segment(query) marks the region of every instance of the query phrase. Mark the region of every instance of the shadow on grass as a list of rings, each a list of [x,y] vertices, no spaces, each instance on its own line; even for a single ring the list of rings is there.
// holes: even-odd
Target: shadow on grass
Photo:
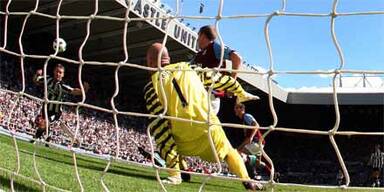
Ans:
[[[210,187],[215,187],[223,189],[224,188],[228,189],[239,190],[236,187],[232,186],[228,186],[221,184],[218,183],[216,184],[213,179],[210,179],[205,185],[205,187],[206,189]],[[205,178],[200,177],[199,180],[195,180],[188,182],[184,182],[187,183],[195,185],[201,185],[204,179]],[[234,181],[230,181],[228,182],[232,182]],[[240,183],[239,184],[240,186]]]
[[[42,154],[44,154],[48,156],[54,156],[58,158],[62,158],[63,160],[67,158],[68,160],[65,161],[72,162],[72,154],[70,151],[62,150],[64,149],[54,147],[48,148],[38,144],[34,146],[35,145],[25,141],[17,140],[21,152],[24,152],[28,154],[33,154],[34,148],[35,147],[36,147],[37,151],[37,153]],[[80,154],[75,154],[77,155],[77,159],[80,160],[93,163],[93,164],[97,164],[103,167],[107,161],[108,160],[97,159],[99,158],[85,156]],[[8,137],[5,137],[0,135],[0,140],[4,141],[4,143],[13,147],[12,138]],[[114,164],[113,166],[125,169],[127,167],[118,164]],[[38,157],[42,157],[41,155]]]
[[[30,186],[26,186],[25,184],[22,184],[16,181],[14,181],[14,185],[15,191],[23,191],[34,192],[38,192],[39,190]],[[10,179],[2,175],[0,175],[0,189],[3,188],[7,191],[11,189],[10,180]]]
[[[155,171],[147,168],[138,167],[133,165],[119,163],[113,163],[108,171],[107,175],[114,174],[129,177],[141,178],[147,180],[156,181]],[[73,166],[72,155],[70,152],[55,148],[46,148],[40,144],[36,146],[37,151],[36,156],[42,159],[71,166]],[[79,168],[86,169],[93,171],[98,171],[100,175],[107,165],[107,161],[85,156],[77,155],[77,164]],[[25,142],[18,142],[23,150],[20,150],[21,152],[32,156],[34,148],[33,144]],[[233,187],[227,186],[222,186],[211,181],[207,183],[207,187],[224,187],[228,189],[234,189]],[[193,185],[200,184],[202,178],[197,178],[199,179],[188,183]],[[36,163],[40,164],[39,159]]]
[[[134,177],[139,177],[145,179],[151,180],[156,179],[155,174],[150,171],[143,169],[137,168],[123,167],[113,164],[112,164],[107,173],[110,174],[114,174],[123,176]],[[107,164],[107,162],[100,162],[80,157],[77,157],[77,164],[79,168],[87,169],[93,171],[103,172]],[[36,154],[36,158],[37,157],[51,161],[64,164],[66,165],[73,166],[72,156],[70,155],[65,154],[68,157],[54,158],[53,158],[49,156],[53,156],[57,157],[58,154],[55,154],[56,153],[50,150],[47,150],[48,153],[52,153],[51,155],[47,155],[47,153],[43,155],[40,154]],[[24,151],[22,152],[30,155],[33,155],[33,153],[28,151]],[[39,164],[39,162],[37,159],[37,164]],[[63,155],[65,155],[64,154],[60,154],[58,155]]]
[[[36,147],[37,152],[36,153],[37,157],[69,165],[73,166],[72,153],[58,148],[47,148],[41,145],[34,146],[28,142],[18,141],[20,147],[20,152],[33,156],[34,147]],[[98,171],[103,171],[108,161],[99,159],[93,157],[89,157],[77,154],[76,153],[76,158],[79,166],[86,169],[90,169]],[[131,171],[135,171],[146,172],[151,175],[151,172],[139,167],[135,168],[131,168],[128,166],[135,166],[131,165],[122,163],[113,163],[111,168],[108,172],[119,174],[124,174],[124,170]],[[0,140],[4,140],[7,144],[11,145],[11,138],[1,137],[0,136]],[[121,168],[123,170],[117,170]]]
[[[43,147],[43,145],[37,145],[37,156],[43,158],[47,158],[42,155],[43,154],[47,156],[53,156],[57,158],[55,159],[61,159],[61,163],[62,162],[72,163],[72,154],[70,151],[66,151],[62,149],[54,147],[52,148]],[[108,160],[99,159],[95,157],[89,157],[85,155],[77,154],[76,153],[76,157],[78,161],[78,162],[83,161],[87,163],[92,163],[100,166],[104,169]],[[33,144],[25,143],[23,142],[25,148],[28,148],[28,150],[20,150],[28,154],[33,154]],[[117,164],[113,164],[114,167],[125,169],[127,165],[124,166],[119,164],[123,164],[125,163],[121,163]]]

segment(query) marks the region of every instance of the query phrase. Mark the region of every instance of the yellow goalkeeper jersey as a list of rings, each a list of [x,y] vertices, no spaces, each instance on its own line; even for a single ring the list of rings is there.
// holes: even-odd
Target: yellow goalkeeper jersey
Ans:
[[[164,67],[165,71],[154,73],[151,78],[156,95],[158,96],[162,106],[167,106],[167,115],[174,117],[182,118],[188,120],[200,121],[207,122],[209,116],[209,118],[211,123],[219,124],[220,122],[216,114],[212,111],[208,114],[209,99],[208,94],[200,78],[195,71],[192,70],[188,63],[184,62],[173,64],[171,64]],[[202,156],[206,156],[202,158],[209,160],[213,160],[210,151],[208,136],[208,129],[209,127],[207,123],[199,123],[176,120],[172,119],[170,123],[172,134],[181,154]],[[216,125],[212,127],[212,137],[220,156],[225,156],[230,145],[221,127],[221,126]],[[165,97],[161,94],[161,85],[164,89]],[[173,71],[166,71],[168,69],[180,69]],[[178,71],[180,70],[189,70],[187,71]],[[160,77],[162,81],[162,85],[160,82]]]
[[[179,62],[181,63],[172,64],[165,66],[164,69],[173,69],[190,70],[188,71],[164,71],[161,75],[166,98],[161,94],[159,78],[159,72],[156,72],[152,77],[153,86],[163,106],[167,103],[167,115],[191,120],[202,121],[208,121],[208,94],[195,71],[192,71],[187,62]],[[171,120],[172,128],[177,127],[185,127],[185,128],[173,130],[176,141],[185,142],[194,140],[204,134],[206,134],[207,129],[207,125],[205,124],[186,122],[175,120]],[[189,129],[193,128],[194,134],[189,135],[181,141],[177,137],[185,134],[189,134]],[[212,122],[219,123],[217,116],[212,111],[211,120]]]

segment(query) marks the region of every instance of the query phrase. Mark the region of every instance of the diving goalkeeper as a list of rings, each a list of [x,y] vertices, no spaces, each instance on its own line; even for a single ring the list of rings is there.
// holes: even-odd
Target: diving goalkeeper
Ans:
[[[208,130],[211,126],[211,137],[220,160],[225,160],[227,163],[231,172],[243,179],[249,179],[245,165],[237,150],[232,147],[225,135],[218,118],[214,113],[208,113],[208,104],[209,96],[204,86],[210,83],[214,83],[214,90],[224,90],[232,92],[242,101],[250,100],[256,97],[244,91],[240,84],[230,76],[226,76],[207,72],[199,73],[200,75],[190,67],[188,63],[182,62],[174,64],[170,64],[170,58],[166,47],[159,56],[162,46],[160,43],[155,43],[148,49],[146,57],[148,67],[158,68],[158,58],[165,70],[160,72],[158,71],[151,74],[151,81],[144,87],[144,95],[147,109],[151,114],[158,115],[164,111],[165,103],[167,108],[166,115],[191,120],[206,122],[209,120],[214,125],[209,125],[205,123],[186,122],[177,120],[169,120],[162,118],[151,118],[149,126],[151,134],[154,137],[161,156],[166,162],[168,168],[180,169],[180,155],[191,156],[198,156],[205,160],[213,162],[215,159],[214,154],[210,146],[208,136]],[[169,171],[170,176],[162,182],[172,184],[181,184],[181,179],[180,172],[176,171]],[[259,184],[248,182],[243,182],[244,186],[248,189],[254,190],[263,188]],[[161,94],[161,85],[164,89],[166,97]],[[204,83],[200,81],[204,79]]]

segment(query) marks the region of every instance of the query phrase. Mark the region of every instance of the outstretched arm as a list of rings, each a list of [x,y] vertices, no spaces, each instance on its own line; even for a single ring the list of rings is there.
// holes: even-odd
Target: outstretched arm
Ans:
[[[33,77],[33,82],[37,85],[42,85],[44,82],[44,78],[42,69],[38,69]]]
[[[232,69],[237,70],[239,69],[241,64],[242,60],[241,56],[236,52],[232,52],[230,55],[230,59],[232,62]],[[236,72],[232,72],[231,75],[235,80],[237,78],[237,74]]]
[[[243,141],[239,147],[238,148],[239,151],[243,151],[245,146],[248,144],[252,143],[253,139],[258,131],[259,127],[258,123],[255,121],[253,121],[251,125],[255,127],[255,129],[246,129],[247,133]]]
[[[71,88],[70,90],[69,88],[69,93],[73,95],[82,95],[82,93],[81,88]],[[83,85],[85,93],[87,93],[90,87],[88,83],[86,82],[84,82]]]
[[[231,60],[232,64],[232,69],[237,70],[240,68],[242,61],[242,59],[240,55],[234,50],[227,46],[224,46],[224,52],[223,59],[227,60]],[[215,53],[216,59],[220,60],[221,58],[221,47],[222,47],[219,42],[215,41],[213,45],[213,48]],[[235,80],[237,78],[237,74],[236,72],[232,72],[231,75]]]

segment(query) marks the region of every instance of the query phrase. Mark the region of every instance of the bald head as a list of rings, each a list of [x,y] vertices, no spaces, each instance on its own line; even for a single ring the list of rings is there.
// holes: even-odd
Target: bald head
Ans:
[[[154,68],[158,66],[158,60],[160,52],[163,46],[161,43],[154,43],[148,48],[146,56],[147,64],[150,67],[154,67]],[[167,65],[170,63],[170,59],[168,51],[166,47],[165,46],[162,52],[160,62],[162,67],[163,66]]]

